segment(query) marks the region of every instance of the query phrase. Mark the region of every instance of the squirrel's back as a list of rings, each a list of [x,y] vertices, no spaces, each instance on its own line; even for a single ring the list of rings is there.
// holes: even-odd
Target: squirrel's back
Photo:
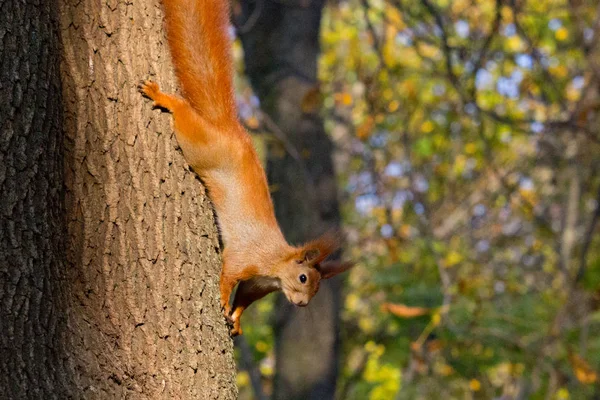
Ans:
[[[231,47],[229,33],[229,5],[227,0],[163,0],[168,38],[176,74],[183,92],[183,96],[201,116],[214,123],[221,123],[237,118],[233,87],[232,63],[230,51]]]

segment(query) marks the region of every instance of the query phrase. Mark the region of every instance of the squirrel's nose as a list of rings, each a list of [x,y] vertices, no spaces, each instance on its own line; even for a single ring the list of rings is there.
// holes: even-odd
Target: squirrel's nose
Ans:
[[[308,301],[304,300],[300,300],[295,303],[296,306],[303,307],[307,305],[308,303]]]

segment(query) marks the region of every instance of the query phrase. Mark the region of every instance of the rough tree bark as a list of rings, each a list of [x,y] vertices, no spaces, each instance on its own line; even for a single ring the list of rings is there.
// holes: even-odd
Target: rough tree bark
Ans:
[[[52,2],[43,0],[37,3],[14,0],[2,2],[0,9],[0,255],[0,398],[49,398],[67,393],[71,382],[68,376],[68,366],[64,361],[63,334],[66,329],[66,301],[62,283],[64,275],[64,256],[62,190],[62,125],[58,45],[58,28]]]
[[[305,96],[312,96],[318,87],[317,72],[317,60],[319,53],[319,30],[324,0],[290,1],[259,0],[255,2],[246,1],[242,3],[242,19],[247,22],[241,29],[241,37],[244,49],[246,70],[255,91],[261,100],[261,107],[286,135],[302,160],[296,159],[279,147],[270,151],[267,170],[270,184],[277,188],[273,195],[277,216],[287,238],[296,243],[311,239],[320,231],[339,227],[340,219],[332,157],[333,145],[326,134],[317,109],[302,106]],[[276,346],[276,369],[273,399],[330,399],[334,397],[338,368],[339,346],[339,317],[341,284],[338,279],[323,283],[318,294],[311,302],[308,310],[294,310],[281,295],[278,300],[275,328]]]
[[[39,1],[10,0],[3,3],[0,23],[2,42],[2,134],[0,141],[0,393],[3,398],[190,398],[234,399],[236,394],[232,343],[219,308],[218,280],[220,267],[219,243],[212,210],[201,183],[185,165],[182,155],[177,151],[169,116],[152,110],[136,91],[137,81],[152,74],[168,89],[175,87],[162,26],[162,12],[157,2]],[[63,53],[61,91],[59,73],[60,49]],[[59,49],[58,30],[63,44]]]

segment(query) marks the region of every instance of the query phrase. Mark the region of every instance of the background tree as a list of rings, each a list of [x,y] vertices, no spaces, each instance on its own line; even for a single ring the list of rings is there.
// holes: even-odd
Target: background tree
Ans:
[[[158,2],[134,4],[67,1],[38,3],[8,2],[3,13],[3,89],[2,181],[2,245],[0,251],[2,332],[0,393],[10,398],[37,397],[114,398],[132,395],[147,398],[236,398],[231,341],[219,307],[218,282],[220,263],[218,238],[209,202],[198,179],[185,167],[166,115],[152,110],[136,91],[137,81],[154,73],[169,90],[175,86],[163,32],[162,13]],[[61,33],[62,65],[59,71],[58,29]]]
[[[47,1],[31,4],[19,1],[9,1],[3,4],[0,20],[3,40],[0,45],[1,71],[0,138],[0,392],[4,398],[25,398],[59,396],[69,393],[73,383],[68,364],[64,363],[64,337],[67,326],[67,302],[64,283],[65,263],[64,259],[63,186],[62,112],[59,70],[59,52],[58,27],[54,2]]]
[[[288,240],[299,243],[315,238],[317,234],[331,228],[339,228],[340,220],[337,190],[332,161],[332,144],[325,132],[320,114],[319,89],[317,77],[317,59],[319,55],[319,29],[324,1],[303,1],[282,2],[267,0],[253,2],[242,2],[236,14],[241,24],[238,31],[243,45],[245,71],[261,103],[264,125],[278,140],[270,142],[267,158],[267,172],[272,191],[277,217]],[[278,299],[274,325],[275,345],[275,373],[273,399],[326,399],[334,395],[338,370],[339,338],[340,279],[322,283],[318,294],[311,302],[309,310],[296,310],[280,295]]]

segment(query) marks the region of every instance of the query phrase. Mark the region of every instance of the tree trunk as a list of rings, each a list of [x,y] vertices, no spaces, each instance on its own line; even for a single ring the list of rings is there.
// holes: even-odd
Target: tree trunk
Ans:
[[[316,0],[305,2],[280,2],[272,0],[264,0],[252,5],[249,1],[243,3],[243,19],[249,21],[242,29],[241,36],[244,48],[246,71],[265,111],[285,134],[300,159],[291,156],[289,150],[284,156],[280,145],[270,150],[267,169],[270,184],[277,188],[273,194],[278,219],[287,238],[296,243],[315,238],[316,234],[330,228],[339,227],[340,219],[336,185],[332,162],[332,144],[325,132],[317,107],[305,107],[307,96],[313,96],[318,87],[317,74],[317,58],[319,54],[319,28],[324,1]],[[307,310],[294,309],[281,295],[278,300],[275,329],[276,345],[276,367],[274,399],[330,399],[334,397],[338,367],[339,345],[339,317],[341,285],[338,279],[322,283],[318,294],[311,302]],[[252,24],[255,15],[259,19]]]
[[[10,0],[2,3],[0,14],[0,157],[0,398],[49,398],[69,393],[70,380],[62,341],[66,327],[66,300],[63,282],[64,274],[63,205],[62,124],[58,49],[59,41],[54,5],[51,1],[29,2]]]
[[[0,224],[0,392],[3,398],[176,398],[231,399],[236,397],[232,344],[219,307],[218,281],[221,262],[218,237],[210,205],[200,181],[185,165],[182,155],[177,151],[169,116],[154,110],[136,91],[137,82],[153,73],[166,90],[175,87],[163,31],[161,7],[154,1],[141,3],[97,2],[92,0],[31,3],[15,0],[4,5],[0,27],[5,27],[2,56],[2,120],[4,124],[0,141]],[[62,43],[62,95],[59,81],[57,32],[60,28]]]

